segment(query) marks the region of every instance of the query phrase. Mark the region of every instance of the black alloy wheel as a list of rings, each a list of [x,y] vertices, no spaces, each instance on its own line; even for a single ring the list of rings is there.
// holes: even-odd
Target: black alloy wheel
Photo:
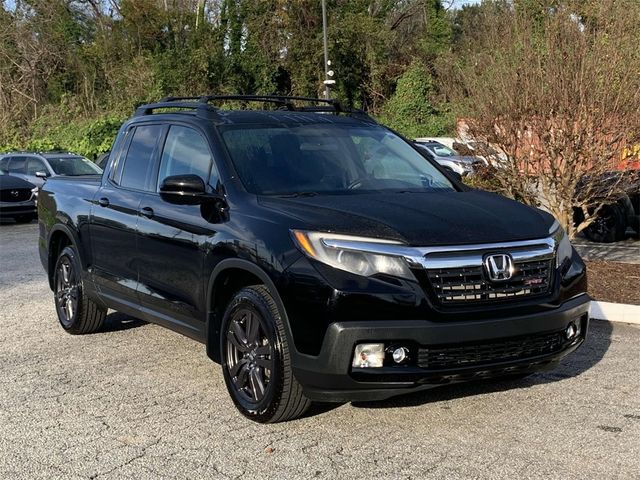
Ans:
[[[264,397],[271,383],[271,377],[274,370],[274,357],[271,342],[265,331],[264,321],[258,312],[250,308],[242,308],[235,311],[228,324],[226,336],[226,367],[237,393],[247,402],[258,405]]]
[[[55,274],[55,299],[56,307],[59,319],[63,327],[68,328],[72,326],[78,310],[79,289],[78,276],[69,256],[62,256],[58,262]]]
[[[83,283],[81,266],[75,248],[67,245],[59,254],[55,267],[53,280],[55,305],[59,321],[64,330],[72,334],[80,334],[93,333],[101,328],[106,317],[107,309],[86,294]]]
[[[302,387],[293,375],[290,353],[283,316],[269,290],[263,284],[243,288],[235,294],[227,306],[221,323],[220,346],[223,375],[227,388],[236,407],[241,413],[252,420],[263,423],[272,423],[290,420],[300,417],[312,403],[305,397]]]

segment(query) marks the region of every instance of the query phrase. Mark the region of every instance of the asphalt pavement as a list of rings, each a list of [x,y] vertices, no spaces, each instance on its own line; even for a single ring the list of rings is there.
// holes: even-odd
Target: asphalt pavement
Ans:
[[[640,264],[640,238],[632,233],[627,236],[624,240],[612,243],[601,243],[589,241],[584,235],[579,234],[572,242],[573,245],[584,260],[595,261],[606,261],[635,264]]]
[[[207,359],[203,346],[170,331],[114,313],[110,315],[104,332],[83,336],[68,336],[58,325],[50,292],[37,253],[37,224],[20,225],[0,224],[0,479],[71,478],[98,479],[213,478],[343,478],[374,479],[471,478],[640,479],[640,327],[593,321],[586,345],[564,361],[559,369],[520,380],[451,386],[376,403],[315,407],[306,418],[283,424],[259,426],[238,414],[227,394],[219,366]]]

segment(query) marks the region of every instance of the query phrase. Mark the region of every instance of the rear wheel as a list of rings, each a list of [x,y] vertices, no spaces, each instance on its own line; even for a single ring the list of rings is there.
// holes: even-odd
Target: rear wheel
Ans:
[[[609,243],[618,241],[624,238],[626,230],[626,221],[625,213],[617,203],[616,204],[608,205],[602,207],[599,212],[596,219],[588,226],[584,230],[585,235],[588,239],[596,242]]]
[[[85,295],[81,272],[81,266],[74,248],[69,246],[64,248],[60,254],[56,263],[54,275],[54,295],[57,314],[61,325],[70,334],[83,334],[92,333],[100,329],[104,323],[107,310]]]
[[[241,289],[231,301],[227,308],[222,321],[221,338],[222,366],[224,379],[230,394],[237,408],[242,414],[255,421],[265,423],[273,423],[295,419],[302,415],[311,403],[303,394],[302,388],[293,375],[289,349],[281,316],[272,296],[265,286],[253,286]]]

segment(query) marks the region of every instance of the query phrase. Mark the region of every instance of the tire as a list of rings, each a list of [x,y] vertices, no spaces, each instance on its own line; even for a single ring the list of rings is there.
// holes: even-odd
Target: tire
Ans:
[[[591,241],[603,243],[612,243],[624,239],[626,228],[626,218],[625,213],[618,204],[607,205],[601,208],[596,219],[588,226],[584,230],[585,236]]]
[[[33,221],[36,217],[37,216],[31,215],[22,215],[14,217],[14,221],[21,224],[24,223],[29,223]]]
[[[262,423],[273,423],[287,421],[300,417],[312,403],[304,396],[302,388],[295,378],[292,371],[290,351],[286,337],[282,317],[272,296],[264,285],[243,288],[233,298],[227,307],[222,320],[220,347],[224,380],[233,401],[238,410],[249,419]]]
[[[82,277],[82,269],[75,248],[68,246],[62,250],[57,260],[54,272],[54,300],[59,321],[64,330],[71,334],[83,334],[94,333],[104,325],[107,310],[85,295]]]

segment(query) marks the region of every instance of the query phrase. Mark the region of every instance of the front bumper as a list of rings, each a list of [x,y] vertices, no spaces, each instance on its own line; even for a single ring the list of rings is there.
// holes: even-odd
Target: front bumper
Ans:
[[[590,299],[585,293],[566,302],[561,306],[548,312],[506,318],[485,320],[438,322],[421,320],[337,322],[330,325],[318,357],[296,353],[294,360],[294,374],[303,387],[306,395],[312,400],[333,402],[381,400],[401,394],[445,384],[477,379],[526,373],[553,368],[561,359],[575,350],[584,342],[588,327],[588,315]],[[352,369],[351,364],[355,345],[359,343],[384,343],[388,345],[412,343],[424,351],[429,348],[477,346],[482,349],[488,344],[504,341],[511,345],[519,339],[563,332],[571,322],[580,322],[582,332],[576,338],[564,341],[548,353],[538,354],[525,350],[521,356],[511,354],[506,360],[504,356],[494,361],[484,359],[481,363],[466,360],[453,367],[443,369],[423,368],[416,364],[364,369]]]
[[[31,214],[36,215],[37,211],[36,203],[33,198],[27,201],[19,202],[0,202],[0,217],[12,217],[20,215],[27,215]]]

